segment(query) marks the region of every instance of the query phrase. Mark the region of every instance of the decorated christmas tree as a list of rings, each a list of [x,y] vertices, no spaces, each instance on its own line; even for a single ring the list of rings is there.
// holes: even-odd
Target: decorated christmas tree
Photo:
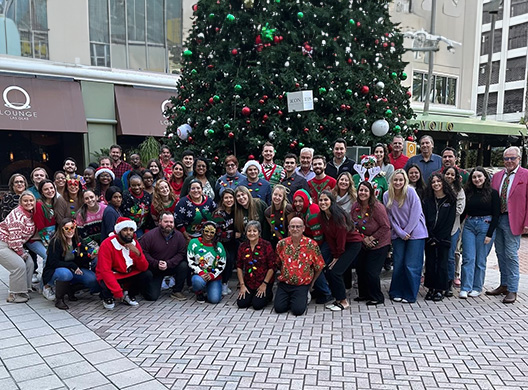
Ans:
[[[215,0],[200,0],[194,7],[193,29],[187,41],[182,62],[182,76],[178,83],[179,95],[173,99],[174,106],[166,111],[171,123],[167,131],[168,142],[176,152],[180,148],[192,149],[216,162],[232,152],[244,161],[251,155],[258,157],[263,143],[269,140],[275,144],[278,159],[288,151],[296,153],[305,145],[315,148],[316,152],[328,155],[333,140],[341,136],[351,145],[368,145],[390,141],[393,134],[412,135],[412,129],[406,123],[413,115],[409,102],[410,92],[400,84],[407,77],[401,57],[404,51],[403,39],[396,25],[390,21],[387,0]]]

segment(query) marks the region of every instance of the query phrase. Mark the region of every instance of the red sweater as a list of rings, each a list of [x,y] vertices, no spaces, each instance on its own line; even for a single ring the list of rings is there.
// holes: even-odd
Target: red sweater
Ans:
[[[324,190],[331,190],[335,187],[336,183],[336,179],[328,175],[327,174],[323,179],[318,179],[314,177],[312,180],[308,181],[309,193],[314,203],[317,203],[319,194]]]
[[[106,286],[111,290],[115,298],[119,299],[123,297],[123,289],[117,280],[131,277],[147,270],[149,265],[137,240],[134,239],[133,243],[139,251],[139,256],[125,248],[118,239],[116,235],[112,234],[101,243],[98,255],[98,260],[96,268],[96,277],[98,281],[104,281]]]
[[[321,216],[321,225],[324,235],[325,240],[328,244],[330,248],[333,258],[339,258],[345,251],[345,247],[347,242],[362,242],[362,238],[360,234],[354,229],[350,231],[343,227],[337,225],[332,218],[327,222]]]

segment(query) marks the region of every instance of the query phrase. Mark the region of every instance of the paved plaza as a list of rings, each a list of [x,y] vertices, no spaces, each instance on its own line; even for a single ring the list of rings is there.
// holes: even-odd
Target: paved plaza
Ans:
[[[118,304],[114,311],[106,311],[97,297],[84,293],[78,302],[70,302],[70,311],[61,311],[35,292],[28,304],[5,304],[7,273],[2,269],[0,280],[0,389],[181,389],[520,389],[528,389],[528,275],[522,275],[520,299],[513,305],[502,305],[501,298],[484,296],[464,301],[454,297],[439,303],[423,300],[424,290],[415,304],[393,303],[387,299],[384,305],[372,307],[353,302],[351,310],[335,313],[311,302],[306,316],[276,315],[270,307],[260,312],[237,309],[235,291],[218,305],[200,304],[193,298],[185,302],[173,301],[166,292],[158,302],[141,301],[137,309]],[[493,251],[489,258],[486,285],[487,290],[496,287],[499,276]],[[521,271],[528,274],[528,238],[523,238]],[[384,288],[388,289],[391,274],[384,274]],[[233,278],[231,288],[235,290],[236,282]]]

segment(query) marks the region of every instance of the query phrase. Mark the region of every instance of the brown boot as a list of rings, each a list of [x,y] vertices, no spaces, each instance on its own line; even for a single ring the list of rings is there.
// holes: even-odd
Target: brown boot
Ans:
[[[65,295],[68,293],[70,286],[70,282],[66,281],[56,281],[55,284],[55,290],[56,300],[55,307],[62,310],[67,310],[69,309],[68,305],[64,302]]]
[[[503,303],[508,304],[514,303],[515,302],[517,297],[517,293],[513,292],[508,292],[504,299],[503,298]]]
[[[502,285],[490,291],[486,291],[486,295],[494,296],[501,295],[505,295],[507,292],[508,294],[507,287]]]

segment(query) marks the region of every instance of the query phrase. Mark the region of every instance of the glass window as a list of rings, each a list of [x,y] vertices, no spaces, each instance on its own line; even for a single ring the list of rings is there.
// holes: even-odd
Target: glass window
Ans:
[[[511,0],[511,15],[509,16],[513,17],[524,14],[528,13],[528,2],[525,0]]]
[[[508,90],[504,92],[504,106],[503,113],[516,113],[521,112],[523,108],[524,94],[524,89],[516,89],[514,90]]]
[[[445,104],[446,102],[446,90],[447,78],[442,76],[436,76],[435,79],[435,86],[436,84],[435,93],[435,102],[438,104]]]
[[[491,92],[493,93],[489,93],[488,100],[488,106],[487,115],[496,115],[497,111],[497,107],[498,93],[496,92]],[[484,94],[479,94],[477,98],[477,115],[482,115],[483,111],[483,106]]]
[[[523,57],[512,58],[507,60],[507,63],[505,77],[506,82],[524,80],[525,76],[526,68],[526,64],[527,58],[523,56]]]
[[[457,81],[455,78],[447,78],[446,93],[446,103],[444,104],[451,105],[456,105]]]
[[[486,32],[482,34],[481,47],[481,55],[484,55],[489,54],[490,50],[490,32]],[[500,29],[496,29],[495,31],[494,40],[493,53],[501,52],[502,30]]]
[[[2,2],[7,8],[5,11],[8,18],[14,21],[19,31],[20,39],[20,52],[22,56],[37,58],[48,59],[49,57],[48,46],[49,48],[48,39],[47,8],[47,0],[14,0],[10,2]]]
[[[456,105],[456,98],[457,78],[435,75],[433,77],[433,83],[430,96],[430,102],[437,104],[441,104]],[[428,77],[426,73],[414,72],[413,77],[413,100],[415,101],[424,102],[427,86],[427,81]]]
[[[499,79],[499,73],[500,61],[494,61],[492,64],[491,84],[497,84]],[[479,72],[478,85],[484,85],[486,84],[487,72],[487,63],[483,64],[481,64],[479,68]]]
[[[419,101],[419,102],[423,101],[424,92],[423,89],[423,73],[415,72],[414,71],[413,78],[412,95],[412,99],[415,101]]]
[[[509,27],[508,45],[508,49],[514,49],[528,46],[527,45],[527,41],[528,23],[524,23],[522,24],[516,25]]]
[[[127,0],[127,12],[128,40],[138,42],[145,42],[145,0]]]
[[[111,42],[124,44],[126,41],[126,31],[125,4],[125,0],[110,0],[110,13],[111,17],[110,21],[111,31]]]
[[[164,24],[158,22],[164,20],[164,15],[163,0],[149,0],[147,3],[147,40],[149,43],[164,44]]]

